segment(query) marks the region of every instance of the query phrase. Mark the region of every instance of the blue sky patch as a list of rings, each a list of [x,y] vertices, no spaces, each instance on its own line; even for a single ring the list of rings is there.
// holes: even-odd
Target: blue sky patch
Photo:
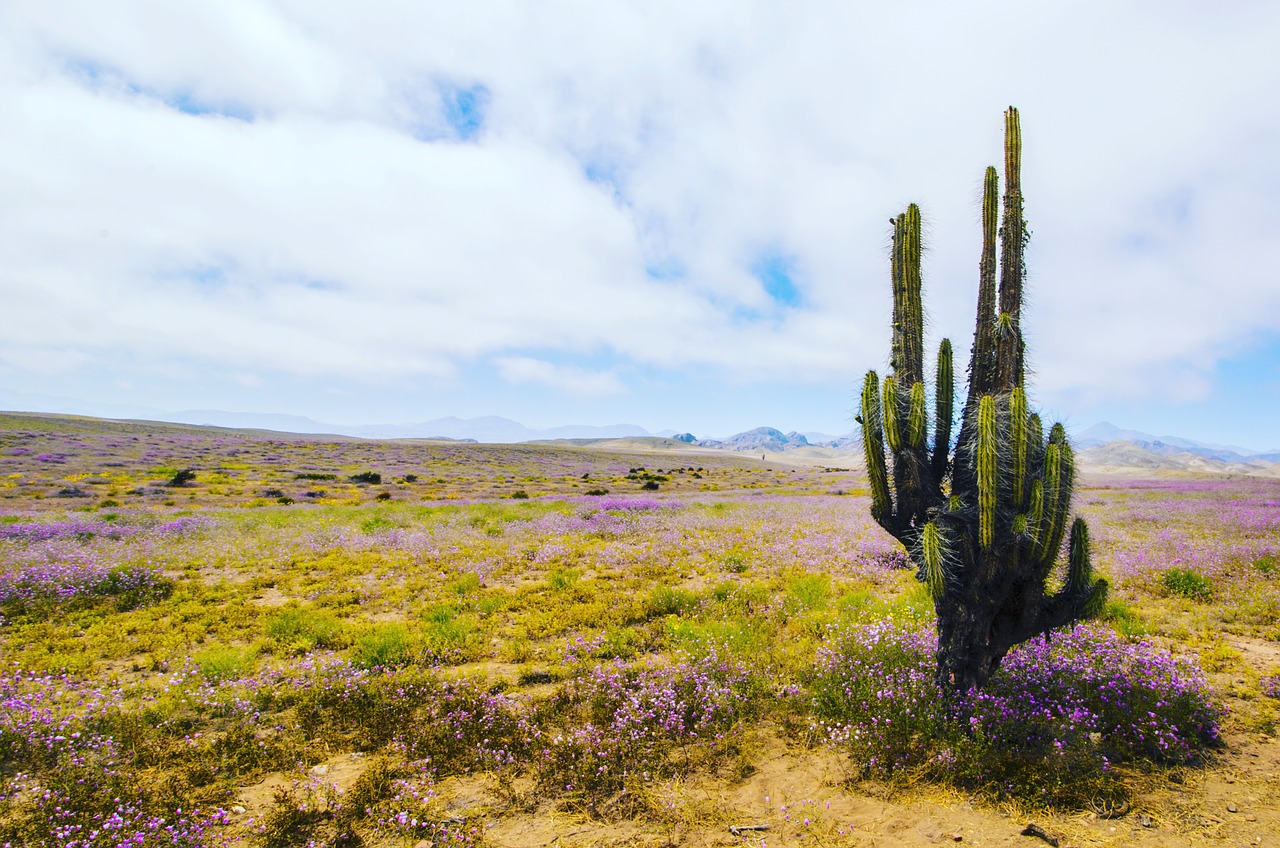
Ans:
[[[249,109],[229,104],[216,104],[199,98],[189,92],[182,91],[166,95],[153,94],[169,107],[189,115],[198,116],[213,115],[248,122],[253,120],[253,114]]]
[[[665,258],[647,263],[645,267],[646,275],[651,279],[659,281],[665,281],[678,280],[684,278],[686,272],[683,264],[673,258]]]
[[[797,259],[793,256],[777,251],[765,251],[758,256],[751,266],[751,272],[760,282],[769,296],[783,306],[792,307],[799,306],[802,300],[801,293],[795,282]]]
[[[187,280],[202,292],[214,293],[224,289],[228,283],[227,271],[221,265],[200,263],[182,269],[177,273],[178,278]]]
[[[227,102],[217,102],[201,98],[187,90],[164,91],[136,83],[129,79],[118,69],[85,59],[70,59],[64,63],[68,73],[88,88],[95,91],[113,91],[133,97],[143,97],[160,101],[170,108],[188,115],[199,116],[211,115],[249,122],[255,117],[248,107]]]
[[[468,87],[460,87],[449,85],[439,86],[445,119],[457,139],[463,141],[471,141],[477,138],[483,128],[485,117],[485,112],[490,100],[490,91],[485,85],[478,84]]]

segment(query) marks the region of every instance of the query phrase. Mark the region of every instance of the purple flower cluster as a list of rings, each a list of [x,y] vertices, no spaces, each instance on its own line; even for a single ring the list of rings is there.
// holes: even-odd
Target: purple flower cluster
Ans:
[[[0,757],[23,768],[0,783],[0,839],[8,838],[16,827],[22,844],[66,848],[93,848],[111,846],[206,846],[222,842],[209,829],[227,822],[225,811],[176,810],[161,815],[128,795],[132,782],[128,767],[129,754],[113,736],[126,697],[120,689],[93,686],[66,675],[37,675],[15,672],[0,679]]]
[[[595,792],[622,789],[629,779],[649,779],[671,771],[673,751],[684,751],[686,762],[695,746],[714,746],[751,713],[754,680],[747,666],[738,660],[722,659],[714,650],[701,658],[687,658],[666,667],[651,667],[614,661],[587,670],[568,682],[550,706],[551,720],[541,722],[533,745],[539,768],[538,780],[550,791]]]
[[[96,537],[117,540],[130,538],[140,533],[162,536],[179,534],[208,525],[206,520],[194,517],[185,516],[165,522],[148,525],[98,521],[72,520],[42,523],[33,522],[0,525],[0,541],[41,542],[55,540],[75,539],[85,541]]]
[[[886,621],[875,624],[832,629],[819,653],[809,691],[817,731],[834,742],[847,745],[866,770],[883,773],[917,767],[978,782],[998,780],[1020,769],[1052,767],[1058,758],[1070,762],[1070,768],[1105,771],[1109,762],[1142,759],[1181,764],[1217,741],[1222,710],[1211,700],[1202,671],[1147,643],[1124,641],[1108,628],[1085,623],[1050,639],[1040,638],[1014,648],[984,690],[949,699],[934,683],[936,636],[932,631]]]
[[[666,508],[679,508],[683,505],[673,501],[661,501],[650,498],[625,498],[614,497],[610,498],[591,499],[584,501],[599,510],[607,512],[639,512],[655,510]]]
[[[39,797],[36,809],[47,814],[49,826],[44,838],[26,842],[33,848],[40,846],[63,848],[149,848],[153,846],[173,846],[177,848],[208,848],[213,845],[230,845],[229,837],[217,834],[213,829],[227,824],[230,818],[224,810],[218,809],[211,812],[178,810],[171,816],[153,814],[132,803],[119,803],[111,811],[91,813],[75,808],[73,801],[57,790],[45,789]]]
[[[1175,568],[1195,573],[1227,587],[1237,583],[1246,595],[1267,579],[1251,565],[1280,553],[1280,511],[1275,508],[1280,486],[1276,481],[1227,479],[1187,481],[1126,481],[1123,494],[1088,502],[1084,514],[1098,530],[1096,536],[1114,573],[1123,578],[1143,578]]]
[[[174,584],[156,568],[144,565],[110,566],[93,562],[54,562],[27,566],[11,572],[0,574],[0,610],[10,617],[40,609],[79,607],[105,597],[114,598],[123,608],[131,608],[167,597]]]
[[[1019,646],[1011,652],[985,692],[972,695],[974,719],[998,745],[1037,744],[1043,747],[1080,742],[1081,737],[1093,734],[1101,751],[1114,760],[1144,757],[1159,761],[1186,762],[1198,751],[1217,742],[1222,711],[1209,699],[1207,682],[1201,669],[1191,662],[1181,661],[1145,642],[1126,642],[1105,626],[1086,622],[1050,639],[1042,637]]]

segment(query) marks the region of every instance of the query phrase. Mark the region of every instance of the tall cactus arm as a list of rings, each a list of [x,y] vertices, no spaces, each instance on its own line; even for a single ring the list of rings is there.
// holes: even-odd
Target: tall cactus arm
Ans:
[[[1007,332],[999,333],[996,342],[996,391],[1006,392],[1020,384],[1024,371],[1022,362],[1024,351],[1020,328],[1020,316],[1025,272],[1024,253],[1026,234],[1023,216],[1023,200],[1020,185],[1021,139],[1018,111],[1011,106],[1005,113],[1005,189],[1001,230],[999,314],[1008,320]]]
[[[970,361],[970,388],[966,411],[983,395],[991,393],[994,388],[992,371],[995,353],[994,325],[997,297],[996,280],[997,270],[996,247],[999,207],[999,178],[995,167],[988,167],[985,174],[982,210],[982,246],[979,268],[979,286],[974,338]]]
[[[861,402],[861,413],[864,451],[872,498],[872,517],[883,525],[891,520],[892,508],[888,486],[878,374],[873,370],[868,372],[864,380]]]
[[[890,450],[896,454],[902,450],[902,437],[901,405],[898,398],[897,381],[893,375],[889,375],[884,379],[883,390],[883,406],[884,434]]]
[[[1046,496],[1044,532],[1039,541],[1037,577],[1042,580],[1049,573],[1055,562],[1065,534],[1074,482],[1074,454],[1067,442],[1053,443],[1051,434],[1051,442],[1046,451]]]
[[[1045,601],[1043,614],[1036,628],[1040,633],[1066,625],[1073,621],[1092,618],[1100,614],[1104,609],[1109,587],[1107,581],[1093,576],[1090,554],[1088,527],[1082,518],[1076,518],[1072,525],[1070,533],[1068,566],[1066,578],[1060,590]]]
[[[1026,492],[1027,454],[1027,407],[1025,391],[1021,388],[1015,388],[1010,395],[1009,406],[1009,438],[1012,467],[1011,493],[1012,497],[1012,507],[1016,510],[1020,510],[1024,507]]]
[[[1064,585],[1071,593],[1086,590],[1092,581],[1092,572],[1089,534],[1087,525],[1082,518],[1076,518],[1071,529],[1069,545],[1068,570]]]
[[[1029,469],[1038,469],[1043,466],[1044,458],[1045,441],[1042,421],[1038,413],[1032,413],[1028,416],[1027,431],[1027,457],[1029,473],[1033,473]]]
[[[925,388],[923,382],[916,382],[911,387],[909,402],[908,427],[908,444],[913,448],[923,448],[927,437],[927,422]]]
[[[977,432],[977,480],[979,515],[979,539],[982,549],[988,549],[994,544],[997,497],[998,439],[997,420],[994,397],[985,394],[979,402]]]
[[[934,600],[940,600],[946,592],[946,576],[944,556],[944,547],[942,531],[934,520],[926,524],[921,534],[921,554],[923,578]]]
[[[934,480],[939,486],[947,475],[954,407],[954,383],[952,347],[949,339],[944,338],[940,343],[937,361],[935,393],[935,439],[931,465]]]
[[[1040,535],[1043,530],[1044,488],[1043,481],[1036,479],[1031,486],[1027,516],[1027,527],[1028,539],[1034,551],[1038,551]]]
[[[895,220],[893,276],[894,294],[894,326],[892,355],[895,375],[904,389],[924,380],[923,361],[923,323],[921,261],[921,220],[919,206],[912,204]]]
[[[1062,489],[1060,445],[1050,443],[1045,450],[1043,486],[1043,507],[1035,557],[1043,571],[1052,566],[1057,550],[1050,542],[1056,535],[1060,541],[1061,528],[1054,525],[1061,519],[1062,512],[1059,508],[1059,499]]]

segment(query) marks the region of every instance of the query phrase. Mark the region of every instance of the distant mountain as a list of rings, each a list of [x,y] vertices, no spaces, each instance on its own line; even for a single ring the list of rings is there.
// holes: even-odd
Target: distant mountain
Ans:
[[[1121,429],[1107,422],[1101,422],[1072,437],[1072,444],[1078,448],[1088,448],[1120,441],[1130,443],[1159,456],[1170,456],[1185,453],[1225,463],[1244,462],[1256,459],[1267,461],[1276,461],[1274,457],[1280,456],[1280,451],[1263,452],[1237,446],[1208,444],[1177,436],[1156,436],[1138,431]]]
[[[1240,460],[1218,459],[1186,451],[1158,453],[1142,446],[1135,441],[1117,440],[1101,445],[1093,445],[1078,451],[1077,458],[1081,467],[1102,473],[1130,473],[1135,471],[1161,474],[1210,473],[1273,477],[1280,477],[1280,453],[1256,454]]]
[[[817,447],[844,449],[852,447],[855,443],[852,437],[835,438],[822,434],[806,434],[794,431],[786,433],[771,427],[759,427],[722,439],[707,439],[694,442],[697,446],[737,451],[783,452],[802,448]],[[820,440],[811,439],[810,435],[817,436]]]
[[[325,424],[306,417],[284,414],[227,412],[219,410],[196,409],[170,413],[151,413],[140,417],[144,420],[162,420],[166,422],[237,429],[258,429],[292,433],[354,435],[343,431],[338,425]]]

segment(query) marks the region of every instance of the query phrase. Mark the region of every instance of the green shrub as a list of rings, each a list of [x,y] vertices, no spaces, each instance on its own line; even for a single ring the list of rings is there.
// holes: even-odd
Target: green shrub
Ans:
[[[1122,601],[1112,600],[1107,602],[1100,617],[1111,625],[1116,632],[1123,636],[1130,638],[1136,638],[1147,634],[1148,630],[1140,616],[1132,607]]]
[[[244,676],[251,670],[256,654],[255,649],[220,645],[213,645],[197,653],[193,659],[203,675],[212,682],[219,682],[237,679]]]
[[[323,611],[300,607],[283,610],[267,620],[266,630],[268,637],[288,651],[300,653],[317,648],[334,648],[340,646],[342,639],[342,624],[334,615]]]
[[[371,535],[393,528],[397,526],[394,522],[381,515],[376,515],[367,519],[360,524],[361,532]]]
[[[758,667],[762,666],[761,658],[769,652],[775,632],[767,623],[752,618],[740,619],[734,618],[706,621],[694,621],[673,617],[666,622],[667,635],[675,646],[682,648],[695,656],[704,655],[710,651],[726,651],[730,654],[750,659]]]
[[[1212,583],[1209,579],[1190,569],[1171,568],[1164,573],[1161,580],[1163,588],[1170,594],[1198,601],[1207,601],[1212,599],[1214,592]]]
[[[558,591],[563,591],[574,587],[578,582],[581,576],[581,571],[577,569],[568,567],[554,567],[548,574],[547,578],[549,587],[553,590]]]
[[[350,482],[375,485],[380,484],[382,479],[380,473],[376,472],[362,472],[350,476]]]
[[[193,469],[187,468],[176,471],[169,480],[166,485],[170,487],[182,487],[195,480],[196,474]]]
[[[696,594],[683,588],[660,585],[653,588],[648,597],[645,608],[647,616],[651,618],[663,617],[669,615],[682,615],[698,607],[699,599]]]
[[[423,616],[424,620],[420,637],[425,660],[436,663],[455,664],[474,659],[479,645],[478,623],[474,615],[462,615],[452,604],[438,604],[427,609]]]
[[[830,578],[825,575],[811,574],[795,575],[787,580],[787,590],[788,600],[801,609],[811,610],[825,607],[830,589]]]
[[[446,586],[446,591],[454,595],[463,596],[474,594],[481,588],[481,581],[479,575],[473,572],[467,572],[458,576],[449,582]]]
[[[378,624],[356,638],[351,658],[353,664],[362,668],[391,667],[406,665],[411,661],[411,641],[409,631],[405,624],[398,622]]]

